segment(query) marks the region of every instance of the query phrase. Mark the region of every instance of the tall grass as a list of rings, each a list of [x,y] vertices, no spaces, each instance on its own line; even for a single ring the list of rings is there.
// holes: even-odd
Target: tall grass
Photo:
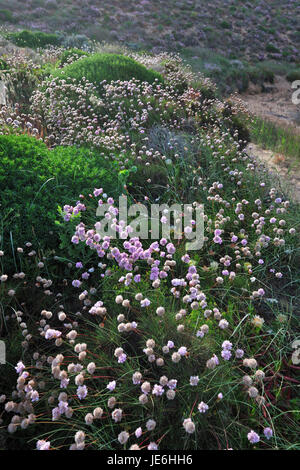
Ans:
[[[269,149],[300,161],[300,136],[296,132],[289,128],[284,128],[258,117],[255,117],[252,123],[251,130],[251,140],[267,149]]]

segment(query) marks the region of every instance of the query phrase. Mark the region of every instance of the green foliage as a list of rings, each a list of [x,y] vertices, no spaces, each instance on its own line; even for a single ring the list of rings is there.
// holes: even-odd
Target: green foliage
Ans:
[[[79,58],[83,56],[87,56],[88,54],[89,53],[80,49],[74,48],[70,48],[72,49],[65,50],[62,54],[60,60],[60,66],[62,67],[69,63],[69,61],[73,58]]]
[[[128,57],[117,54],[101,54],[97,53],[81,59],[69,65],[65,66],[63,70],[59,70],[54,73],[54,76],[68,80],[74,79],[79,82],[84,77],[90,82],[95,84],[98,88],[98,91],[101,92],[100,82],[104,80],[108,82],[118,80],[125,81],[134,78],[151,83],[153,83],[156,79],[160,82],[163,82],[162,76],[158,73],[152,70],[149,70],[144,66],[138,63],[134,60]]]
[[[72,34],[60,31],[56,33],[59,39],[61,45],[67,49],[72,48],[74,48],[89,51],[92,47],[92,43],[88,37],[86,35],[82,34]]]
[[[224,20],[224,22],[223,20],[220,24],[220,27],[224,29],[230,29],[231,27],[230,23],[228,23],[228,22]]]
[[[271,43],[269,43],[268,45],[267,43],[266,50],[267,52],[272,53],[278,53],[281,51],[278,48]]]
[[[249,68],[249,77],[251,81],[255,84],[257,84],[265,82],[274,83],[275,74],[274,73],[269,67],[265,66],[261,66],[257,65]]]
[[[194,72],[199,71],[213,80],[217,85],[221,93],[225,95],[233,91],[244,92],[248,89],[250,82],[262,85],[265,81],[273,84],[276,73],[280,74],[286,69],[287,65],[281,66],[271,61],[260,63],[249,64],[241,60],[236,59],[235,55],[231,54],[231,60],[210,50],[197,47],[192,48],[187,48],[182,51],[182,55],[188,60]]]
[[[57,228],[55,222],[58,217],[58,205],[63,205],[71,202],[76,202],[79,193],[84,190],[88,193],[96,187],[102,187],[111,194],[118,194],[119,189],[118,176],[112,165],[108,164],[104,157],[87,149],[78,149],[74,147],[57,147],[53,150],[48,150],[45,144],[32,137],[11,135],[9,136],[0,136],[0,165],[1,211],[2,227],[4,231],[4,239],[8,240],[8,235],[11,230],[14,239],[19,243],[36,237],[39,241],[41,247],[53,248],[57,242],[56,234]]]
[[[296,70],[290,71],[287,75],[286,77],[289,82],[294,82],[292,81],[300,80],[300,69],[298,69]]]
[[[8,70],[9,68],[9,67],[5,60],[1,59],[0,60],[0,70]]]
[[[13,16],[12,12],[6,9],[0,9],[0,21],[8,22],[13,23],[15,22],[15,20]]]
[[[296,160],[300,161],[300,137],[294,131],[279,126],[269,121],[256,117],[253,121],[251,128],[251,140],[256,143],[263,146],[265,148],[281,153],[286,156],[291,157]]]
[[[15,44],[20,47],[27,47],[35,49],[44,47],[50,45],[57,46],[61,44],[59,38],[56,34],[50,33],[46,33],[38,31],[33,32],[28,30],[24,30],[20,32],[12,32],[7,34],[6,37]]]

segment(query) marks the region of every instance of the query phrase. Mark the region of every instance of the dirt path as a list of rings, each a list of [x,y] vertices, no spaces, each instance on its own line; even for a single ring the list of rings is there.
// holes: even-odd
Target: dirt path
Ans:
[[[261,87],[252,85],[251,84],[246,93],[239,96],[245,103],[250,112],[251,113],[281,126],[282,127],[287,127],[300,135],[300,106],[292,103],[292,95],[295,90],[291,88],[291,83],[281,76],[276,76],[273,85],[269,84],[265,84],[265,88],[267,91],[261,93]]]
[[[266,91],[262,92],[259,86],[250,85],[246,93],[238,96],[245,104],[250,113],[272,122],[282,127],[285,127],[300,135],[300,106],[292,103],[292,96],[293,90],[290,83],[283,76],[276,76],[273,85],[269,84],[265,84]],[[271,150],[267,150],[251,142],[247,148],[247,153],[251,155],[265,166],[274,177],[277,185],[288,194],[291,199],[300,202],[300,163]]]
[[[247,153],[263,164],[269,170],[270,174],[274,176],[276,181],[276,185],[289,194],[290,198],[297,202],[300,202],[300,164],[297,164],[289,159],[286,159],[284,156],[270,150],[266,150],[251,142],[247,147]]]

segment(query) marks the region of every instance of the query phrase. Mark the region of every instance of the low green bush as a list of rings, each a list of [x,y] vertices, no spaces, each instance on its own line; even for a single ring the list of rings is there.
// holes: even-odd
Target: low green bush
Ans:
[[[6,61],[2,59],[0,59],[0,70],[8,70],[9,68],[9,67]]]
[[[278,53],[281,51],[278,48],[271,43],[269,43],[268,45],[267,43],[266,50],[267,52],[272,53]]]
[[[69,63],[69,61],[73,58],[78,58],[89,55],[87,54],[89,53],[80,49],[74,48],[70,48],[72,49],[68,49],[63,52],[60,59],[60,66],[62,67]]]
[[[74,80],[79,81],[84,77],[90,82],[94,84],[98,87],[98,90],[101,94],[101,87],[100,83],[104,80],[108,82],[118,80],[125,81],[133,78],[151,83],[153,83],[156,79],[160,82],[163,82],[163,78],[159,73],[149,69],[130,58],[119,54],[103,54],[97,53],[80,59],[69,65],[65,66],[63,70],[57,70],[54,74],[55,77],[63,78],[67,80],[76,79]]]
[[[58,210],[58,205],[62,206],[77,201],[79,192],[83,189],[89,193],[96,187],[102,187],[112,195],[118,195],[120,185],[117,172],[107,160],[99,154],[84,148],[66,147],[57,147],[53,150],[49,150],[44,143],[26,135],[1,135],[0,140],[0,178],[2,234],[4,238],[4,244],[10,241],[10,231],[13,239],[19,244],[25,241],[38,239],[40,247],[54,248],[57,244],[57,225],[55,221],[59,219]]]
[[[300,80],[300,69],[298,69],[296,70],[290,71],[286,76],[287,80],[290,82],[297,81],[295,80]]]
[[[15,23],[15,20],[13,16],[12,12],[6,9],[0,9],[0,21],[8,22],[13,23]]]
[[[7,38],[15,44],[20,47],[27,47],[35,49],[44,47],[49,45],[58,46],[61,44],[59,38],[56,34],[50,33],[46,33],[38,31],[33,32],[31,31],[24,30],[20,32],[11,32],[6,35]]]

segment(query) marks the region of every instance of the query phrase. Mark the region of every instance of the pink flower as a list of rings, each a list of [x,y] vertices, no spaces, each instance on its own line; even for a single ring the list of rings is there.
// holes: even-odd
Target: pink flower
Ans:
[[[247,434],[247,437],[250,443],[254,444],[259,442],[260,440],[260,438],[258,434],[252,430]]]

